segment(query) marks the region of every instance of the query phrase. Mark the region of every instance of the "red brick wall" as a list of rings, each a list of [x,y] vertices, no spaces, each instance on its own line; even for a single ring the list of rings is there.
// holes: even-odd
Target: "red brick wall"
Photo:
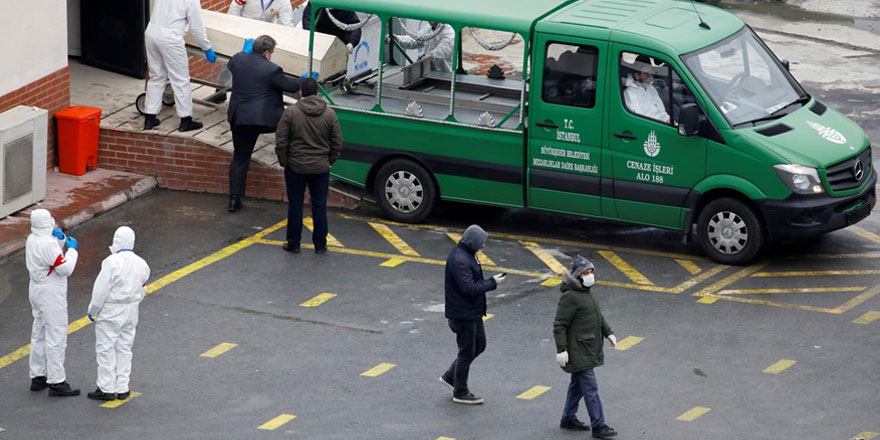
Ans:
[[[69,67],[65,67],[59,70],[0,97],[0,112],[21,105],[35,106],[49,111],[47,153],[47,168],[53,168],[57,162],[57,155],[56,126],[54,118],[54,113],[70,106],[70,90]]]

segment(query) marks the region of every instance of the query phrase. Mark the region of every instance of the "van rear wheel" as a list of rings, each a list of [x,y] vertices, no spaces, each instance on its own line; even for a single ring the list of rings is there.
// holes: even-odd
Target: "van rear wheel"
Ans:
[[[765,240],[765,233],[763,224],[751,207],[738,200],[730,198],[722,198],[711,202],[705,206],[699,215],[697,225],[698,241],[704,253],[714,261],[724,264],[737,265],[745,265],[753,261],[763,247]]]
[[[423,221],[430,213],[433,208],[437,195],[437,191],[430,173],[417,163],[406,159],[394,159],[383,165],[376,174],[374,185],[375,196],[380,206],[387,217],[396,221],[411,223],[417,223]]]

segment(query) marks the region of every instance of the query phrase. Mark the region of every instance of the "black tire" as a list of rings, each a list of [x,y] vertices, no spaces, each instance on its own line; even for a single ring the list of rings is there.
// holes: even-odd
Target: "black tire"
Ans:
[[[750,206],[736,199],[730,198],[722,198],[713,201],[706,205],[699,214],[697,225],[697,240],[704,253],[715,262],[732,265],[746,265],[755,259],[762,249],[765,242],[765,228],[761,220]]]
[[[437,198],[437,190],[431,174],[420,165],[410,160],[404,159],[394,159],[381,166],[376,175],[374,182],[374,194],[385,215],[391,220],[408,223],[417,223],[422,221],[431,213]]]
[[[145,106],[146,93],[142,93],[137,96],[137,97],[135,101],[136,110],[142,115],[146,115]]]

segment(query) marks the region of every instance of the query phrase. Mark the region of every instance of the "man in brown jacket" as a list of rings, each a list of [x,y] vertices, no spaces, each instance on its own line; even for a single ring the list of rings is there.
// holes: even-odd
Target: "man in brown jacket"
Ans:
[[[299,101],[284,111],[276,131],[276,146],[275,150],[279,163],[284,169],[289,204],[286,243],[282,246],[284,250],[295,253],[300,252],[304,192],[307,185],[311,196],[312,216],[314,221],[313,242],[317,254],[326,252],[328,230],[326,209],[329,186],[329,171],[341,153],[342,137],[340,126],[335,113],[317,94],[319,85],[313,78],[307,78],[302,81]]]

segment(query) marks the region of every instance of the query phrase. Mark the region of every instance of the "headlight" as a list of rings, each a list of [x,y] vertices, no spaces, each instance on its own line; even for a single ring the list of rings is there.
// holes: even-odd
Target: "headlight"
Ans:
[[[776,172],[780,178],[793,192],[801,194],[819,194],[824,192],[824,189],[819,178],[817,170],[814,168],[801,165],[788,164],[773,165]]]

